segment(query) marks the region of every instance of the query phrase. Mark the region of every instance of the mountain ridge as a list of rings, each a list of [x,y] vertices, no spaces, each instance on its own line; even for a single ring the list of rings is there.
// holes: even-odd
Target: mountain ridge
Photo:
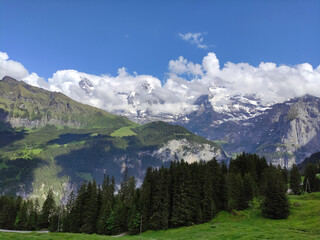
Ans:
[[[125,118],[111,114],[99,109],[76,102],[60,93],[54,93],[19,82],[11,78],[6,78],[4,82],[0,81],[0,193],[8,193],[44,199],[46,192],[52,188],[57,199],[61,200],[84,181],[94,180],[101,182],[105,173],[115,177],[117,182],[121,180],[123,171],[127,168],[129,173],[137,178],[139,184],[149,166],[156,167],[167,166],[172,161],[183,159],[188,162],[204,160],[210,160],[215,157],[220,161],[229,159],[219,145],[194,134],[183,127],[161,122],[154,122],[143,125],[136,124]],[[34,112],[39,113],[38,119],[34,119]]]

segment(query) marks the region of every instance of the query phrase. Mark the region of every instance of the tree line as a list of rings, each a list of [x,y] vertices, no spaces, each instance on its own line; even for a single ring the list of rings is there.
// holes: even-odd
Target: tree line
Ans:
[[[243,153],[235,159],[231,160],[228,167],[223,163],[218,163],[215,159],[205,162],[188,163],[184,161],[172,162],[169,168],[148,168],[146,172],[142,187],[136,188],[135,178],[129,176],[126,169],[119,190],[113,177],[105,176],[102,185],[97,185],[95,181],[83,183],[76,194],[71,192],[66,205],[58,206],[54,200],[53,192],[50,190],[41,209],[37,200],[35,202],[17,197],[16,199],[5,196],[0,197],[0,228],[26,230],[32,230],[47,228],[51,231],[58,231],[80,233],[113,235],[125,232],[137,235],[140,231],[165,229],[202,223],[210,221],[219,211],[228,210],[236,214],[236,210],[243,210],[250,206],[255,197],[259,199],[263,216],[275,219],[286,218],[289,214],[289,205],[287,197],[288,183],[294,194],[301,194],[305,189],[309,192],[319,190],[319,181],[315,175],[320,171],[316,166],[311,165],[306,168],[304,181],[302,185],[301,175],[296,166],[293,166],[290,172],[285,169],[267,164],[265,158],[252,154]]]

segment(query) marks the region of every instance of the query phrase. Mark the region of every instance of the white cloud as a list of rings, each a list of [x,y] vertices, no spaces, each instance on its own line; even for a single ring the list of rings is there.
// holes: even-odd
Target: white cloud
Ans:
[[[49,87],[47,83],[44,79],[39,77],[36,73],[31,73],[30,75],[28,71],[21,63],[11,60],[9,60],[9,57],[7,53],[3,52],[0,51],[0,79],[1,79],[6,76],[9,76],[15,79],[20,81],[22,80],[34,86],[38,86],[43,88],[47,88]]]
[[[309,94],[320,97],[320,65],[315,70],[310,64],[305,63],[290,67],[285,65],[278,66],[274,63],[264,62],[255,67],[247,63],[226,63],[222,68],[217,57],[213,52],[203,58],[202,64],[191,62],[182,57],[169,62],[169,71],[167,80],[162,85],[160,80],[150,75],[139,75],[135,73],[131,74],[124,68],[119,68],[117,76],[105,75],[99,76],[80,72],[73,70],[59,70],[46,82],[35,73],[29,74],[22,64],[8,59],[8,54],[0,52],[0,77],[8,75],[31,84],[54,91],[59,91],[78,101],[113,112],[121,112],[139,114],[143,112],[150,112],[155,114],[164,113],[170,113],[182,114],[190,112],[196,108],[194,101],[203,94],[214,94],[216,107],[228,103],[228,98],[240,94],[253,94],[260,98],[266,104],[285,101],[289,98]]]
[[[184,34],[180,33],[178,34],[181,39],[195,45],[199,48],[203,49],[207,49],[209,47],[203,43],[204,39],[203,36],[207,33],[193,33],[189,32]]]
[[[180,56],[178,60],[170,60],[169,63],[169,69],[170,73],[181,75],[185,74],[195,76],[203,76],[203,72],[202,67],[200,64],[195,64],[191,62],[189,62],[181,56]]]
[[[25,77],[26,77],[30,74],[28,72],[21,63],[11,60],[9,60],[8,54],[4,52],[0,52],[0,79],[1,79],[5,76],[11,76],[16,79],[21,80]]]

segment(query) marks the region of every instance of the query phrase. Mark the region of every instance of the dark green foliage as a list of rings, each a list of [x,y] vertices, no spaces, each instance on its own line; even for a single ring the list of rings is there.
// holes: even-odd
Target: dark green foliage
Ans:
[[[289,217],[289,205],[286,193],[287,188],[284,180],[282,171],[271,166],[265,169],[263,176],[264,176],[264,192],[263,194],[264,198],[261,207],[263,216],[274,219],[281,219]]]
[[[299,171],[296,165],[294,164],[290,172],[290,187],[292,190],[293,194],[298,195],[302,194],[301,193],[301,176]]]
[[[310,193],[311,192],[319,191],[320,187],[320,181],[317,177],[318,169],[317,165],[313,163],[309,163],[306,167],[304,175],[305,175],[304,181],[303,183],[303,187],[305,191]]]
[[[127,168],[124,172],[123,179],[119,190],[116,195],[115,179],[105,175],[102,186],[98,186],[95,181],[91,182],[84,182],[79,189],[77,195],[71,192],[67,204],[63,206],[56,207],[53,198],[53,192],[49,191],[39,218],[39,204],[23,200],[20,196],[16,199],[5,197],[0,197],[0,228],[36,229],[45,227],[52,231],[59,231],[81,233],[115,235],[124,232],[134,234],[151,229],[155,230],[197,224],[209,221],[221,210],[241,210],[247,208],[254,197],[262,193],[264,201],[261,206],[264,216],[272,218],[284,218],[288,216],[288,204],[285,193],[286,187],[283,169],[267,165],[264,158],[260,158],[256,155],[242,154],[236,159],[231,161],[229,170],[225,164],[219,164],[215,159],[207,162],[197,162],[190,164],[183,161],[171,163],[170,168],[161,167],[156,169],[148,168],[141,188],[136,189],[136,183],[134,177],[129,176]]]
[[[170,223],[172,227],[186,226],[194,224],[194,214],[196,214],[195,199],[195,190],[192,184],[192,177],[190,169],[188,166],[188,164],[183,161],[174,164],[170,167],[171,175],[171,206],[172,206]]]
[[[228,208],[230,211],[234,209],[238,210],[242,210],[248,207],[248,203],[246,200],[244,189],[244,184],[243,179],[240,174],[229,173],[229,174],[227,178],[228,188]]]
[[[166,169],[162,167],[159,171],[154,172],[154,188],[152,189],[153,193],[153,202],[151,207],[151,211],[152,213],[150,217],[150,228],[153,229],[167,229],[169,225],[169,209],[170,203],[169,186],[170,178],[168,169]]]
[[[47,197],[44,203],[42,208],[41,215],[40,224],[41,228],[47,228],[50,226],[50,222],[51,218],[55,211],[56,206],[55,203],[53,193],[54,192],[50,189],[47,195]]]
[[[110,182],[109,176],[105,176],[103,181],[101,193],[101,204],[97,226],[97,233],[102,234],[112,234],[107,230],[108,228],[107,221],[109,218],[111,214],[113,208],[114,202],[115,182],[114,178],[110,179],[112,180]]]
[[[21,206],[19,211],[18,212],[15,223],[15,228],[19,230],[27,230],[28,219],[28,215],[27,210],[28,212],[27,206],[27,202],[25,201],[24,200]]]
[[[10,198],[6,196],[1,196],[0,199],[0,228],[7,229],[14,229],[17,212],[15,205],[16,205],[16,201],[12,198]]]
[[[248,204],[252,201],[255,195],[255,183],[250,173],[246,173],[243,180],[244,187],[243,185],[244,197],[247,205]]]
[[[29,230],[34,230],[38,229],[39,213],[39,205],[37,199],[34,204],[32,200],[25,200],[18,196],[16,199],[5,196],[0,196],[0,228],[5,229]]]

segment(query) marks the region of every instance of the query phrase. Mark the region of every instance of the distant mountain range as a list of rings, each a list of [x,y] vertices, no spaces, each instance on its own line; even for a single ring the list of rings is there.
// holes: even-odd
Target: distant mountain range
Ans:
[[[221,161],[229,159],[217,143],[207,140],[192,133],[183,127],[161,122],[156,122],[140,125],[120,116],[115,115],[93,107],[79,103],[60,93],[52,92],[31,86],[21,81],[17,81],[9,77],[5,77],[0,82],[0,193],[10,193],[44,198],[48,190],[52,188],[57,198],[61,199],[85,180],[89,181],[95,179],[100,183],[104,174],[114,176],[118,183],[125,168],[140,181],[143,177],[148,166],[159,167],[163,165],[168,165],[170,161],[183,159],[189,162],[204,160],[210,160],[214,157]]]
[[[179,122],[191,131],[210,140],[217,141],[222,145],[224,150],[231,155],[242,151],[254,153],[264,156],[274,164],[278,164],[290,168],[294,163],[298,164],[315,152],[320,151],[320,99],[306,94],[305,96],[292,99],[282,103],[278,103],[264,108],[259,105],[259,109],[250,115],[250,111],[234,111],[232,118],[228,119],[224,116],[216,112],[206,97],[202,97],[199,109],[185,117],[191,120],[187,122]],[[252,105],[245,105],[250,109]],[[266,109],[262,111],[260,109]]]
[[[212,85],[208,91],[212,94],[203,95],[193,101],[194,110],[186,114],[173,114],[150,111],[146,107],[144,111],[139,110],[133,111],[114,110],[113,113],[124,116],[137,123],[144,123],[154,121],[164,121],[169,123],[182,125],[194,133],[221,144],[230,157],[243,151],[247,152],[256,153],[265,157],[274,164],[279,164],[286,167],[291,167],[293,163],[299,164],[313,153],[320,150],[320,100],[319,98],[308,95],[291,99],[281,103],[263,104],[261,99],[254,95],[239,95],[232,96],[219,92],[222,89],[216,89]],[[150,106],[155,105],[160,106],[166,103],[166,99],[163,99],[152,93],[153,88],[147,82],[141,86],[140,92],[124,93],[121,95],[132,109],[140,109],[141,104]],[[84,91],[84,95],[94,90],[93,86],[88,79],[80,81],[79,85]]]

